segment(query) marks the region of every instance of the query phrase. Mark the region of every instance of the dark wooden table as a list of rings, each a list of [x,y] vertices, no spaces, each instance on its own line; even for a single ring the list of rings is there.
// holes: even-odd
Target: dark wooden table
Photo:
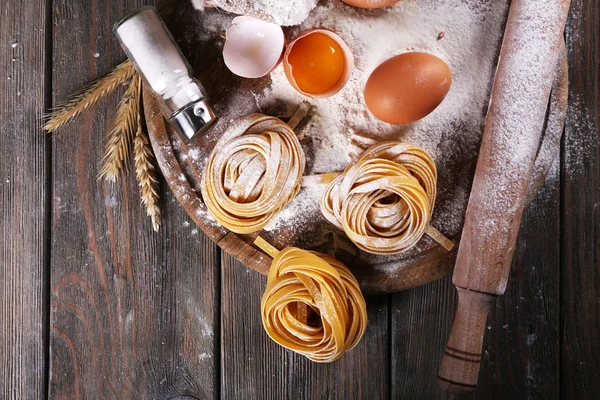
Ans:
[[[457,300],[449,277],[414,290],[367,299],[370,325],[365,338],[355,350],[333,364],[318,365],[277,346],[263,333],[258,306],[266,280],[223,253],[199,232],[163,182],[161,193],[164,221],[160,234],[154,234],[139,202],[138,189],[132,173],[115,185],[97,179],[103,143],[118,96],[113,97],[54,137],[46,137],[41,133],[42,116],[57,103],[124,58],[110,30],[117,20],[147,0],[3,0],[0,4],[0,268],[0,399],[75,398],[268,398],[385,398],[430,399],[444,398],[435,379]],[[597,0],[574,0],[566,34],[571,68],[570,110],[560,157],[541,192],[525,214],[508,288],[489,317],[483,365],[475,398],[600,399],[600,149],[598,127],[600,120],[600,7]]]

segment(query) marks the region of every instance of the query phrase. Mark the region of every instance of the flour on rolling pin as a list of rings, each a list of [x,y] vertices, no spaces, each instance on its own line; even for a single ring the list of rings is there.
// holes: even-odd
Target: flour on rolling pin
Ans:
[[[475,251],[481,258],[469,261],[474,268],[486,269],[493,265],[510,263],[523,207],[523,197],[528,185],[533,163],[538,147],[546,113],[547,102],[554,76],[561,42],[559,36],[546,46],[541,46],[540,41],[547,41],[547,32],[560,25],[565,11],[557,6],[552,6],[546,1],[521,1],[518,7],[512,7],[510,16],[518,25],[519,29],[507,29],[503,46],[510,46],[511,51],[502,51],[491,102],[486,121],[486,131],[481,147],[476,175],[471,194],[467,216],[471,218],[466,222],[462,237],[472,245],[480,248],[458,254],[457,267],[469,264],[462,257]],[[508,274],[507,270],[501,272],[500,280],[490,285],[486,282],[480,282],[479,290],[491,293],[504,293]],[[455,285],[466,284],[455,272]],[[497,254],[498,260],[487,260],[485,256],[492,253]],[[497,236],[495,232],[505,232],[508,234]]]
[[[487,316],[496,296],[504,293],[535,157],[538,149],[559,54],[563,47],[563,35],[570,0],[514,0],[511,5],[479,156],[452,281],[457,288],[459,301],[451,334],[440,366],[439,383],[444,390],[454,393],[471,392],[476,387]]]

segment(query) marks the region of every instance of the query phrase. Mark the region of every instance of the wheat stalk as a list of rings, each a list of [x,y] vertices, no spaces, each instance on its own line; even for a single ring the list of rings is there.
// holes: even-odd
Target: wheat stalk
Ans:
[[[153,229],[158,232],[161,222],[160,210],[158,206],[158,182],[156,178],[156,172],[152,161],[154,157],[150,146],[148,137],[142,128],[140,116],[138,114],[137,123],[137,131],[134,140],[134,152],[136,175],[139,185],[142,203],[145,205],[147,214],[151,219]]]
[[[102,160],[103,164],[99,177],[110,181],[115,182],[118,177],[118,173],[122,169],[129,157],[130,151],[130,146],[133,141],[136,130],[136,121],[138,117],[140,108],[141,78],[137,74],[132,80],[119,105],[106,142],[104,156]]]
[[[48,132],[54,132],[58,130],[66,124],[90,108],[97,103],[103,98],[112,93],[118,86],[127,82],[132,79],[135,74],[135,70],[131,61],[127,60],[119,65],[108,74],[103,77],[96,80],[80,93],[74,96],[69,100],[60,106],[51,114],[49,119],[44,126],[44,130]]]

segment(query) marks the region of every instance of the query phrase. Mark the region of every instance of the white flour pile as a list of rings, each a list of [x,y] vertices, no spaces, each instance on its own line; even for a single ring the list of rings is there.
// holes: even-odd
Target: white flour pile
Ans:
[[[202,11],[206,7],[216,7],[229,12],[236,14],[253,16],[271,22],[284,26],[297,25],[306,19],[311,10],[315,8],[318,0],[192,0],[194,7]]]
[[[337,0],[321,1],[301,24],[288,30],[287,36],[290,40],[301,30],[318,27],[326,28],[335,32],[347,43],[354,55],[355,67],[350,80],[341,92],[327,99],[308,99],[317,108],[313,124],[303,145],[307,154],[307,174],[336,171],[341,171],[353,157],[376,140],[392,139],[414,144],[427,150],[435,160],[438,168],[438,195],[432,224],[450,237],[460,232],[484,124],[491,88],[508,8],[508,0],[432,0],[402,1],[386,9],[368,10],[351,7]],[[447,97],[435,111],[421,121],[406,125],[392,125],[377,120],[366,108],[363,97],[364,86],[371,72],[384,60],[407,51],[422,51],[438,56],[448,64],[452,72],[453,82]],[[296,92],[286,79],[280,65],[271,75],[272,84],[261,93],[255,94],[257,105],[265,114],[285,103],[289,114],[306,98]],[[283,226],[298,227],[311,215],[318,214],[320,190],[304,190],[267,229],[275,232]],[[277,9],[283,19],[301,18],[314,0],[299,1],[260,0],[252,2],[254,15],[268,14]],[[228,26],[210,21],[209,30],[215,33],[224,31]]]

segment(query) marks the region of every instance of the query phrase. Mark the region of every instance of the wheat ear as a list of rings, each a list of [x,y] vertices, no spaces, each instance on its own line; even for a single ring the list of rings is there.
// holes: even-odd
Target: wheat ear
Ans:
[[[58,130],[66,124],[84,112],[97,103],[103,98],[112,93],[119,85],[123,84],[132,79],[135,73],[135,69],[131,61],[127,60],[116,67],[108,74],[98,79],[92,83],[80,93],[74,96],[51,113],[50,118],[44,126],[44,130],[48,132],[54,132]]]
[[[114,182],[118,178],[118,174],[125,164],[129,157],[130,153],[130,146],[133,141],[137,126],[136,123],[140,108],[141,82],[140,76],[136,74],[132,80],[123,97],[116,112],[114,120],[106,142],[102,168],[99,175],[107,180]]]
[[[137,123],[137,131],[134,140],[134,152],[136,175],[140,190],[142,203],[145,205],[147,214],[151,219],[152,227],[157,232],[161,223],[161,219],[160,210],[158,206],[158,182],[156,178],[156,171],[153,162],[153,154],[148,137],[142,128],[141,122],[141,118],[138,114]]]

